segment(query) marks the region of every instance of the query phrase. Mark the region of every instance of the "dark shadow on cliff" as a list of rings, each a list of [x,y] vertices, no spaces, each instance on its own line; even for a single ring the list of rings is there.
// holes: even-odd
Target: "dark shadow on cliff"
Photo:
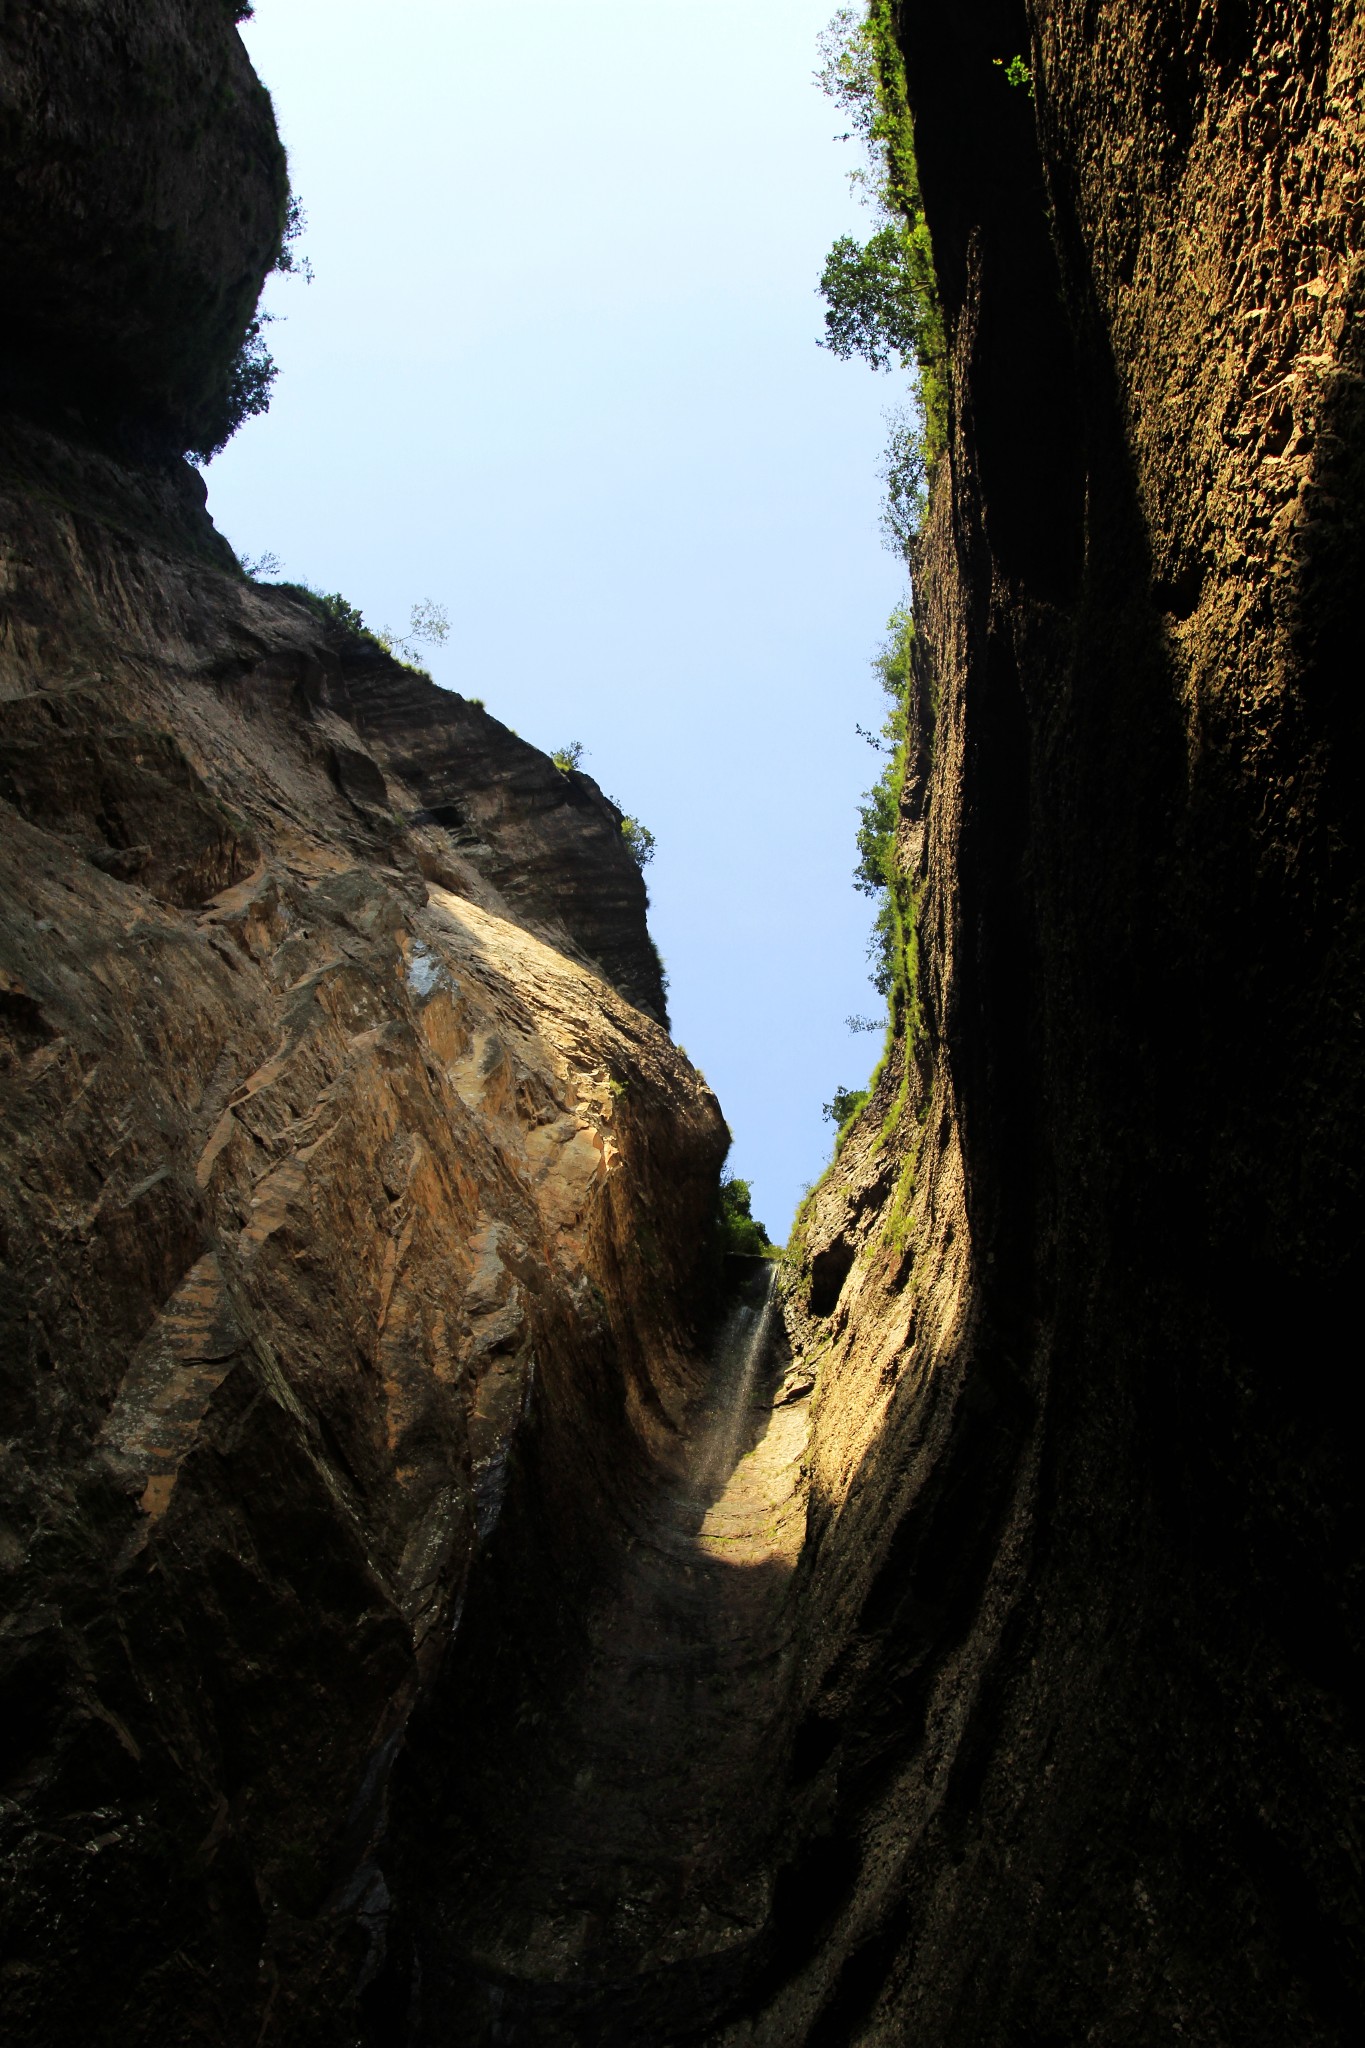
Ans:
[[[1350,1863],[1336,1831],[1349,1774],[1341,1736],[1358,1691],[1359,1641],[1342,1602],[1358,1556],[1345,1376],[1332,1365],[1360,1281],[1359,1102],[1359,695],[1352,686],[1361,556],[1361,387],[1348,362],[1328,409],[1297,556],[1300,622],[1269,772],[1215,711],[1192,736],[1174,630],[1198,600],[1197,572],[1157,579],[1126,428],[1124,392],[1060,149],[1045,183],[1028,98],[992,99],[992,59],[1029,44],[1023,8],[986,6],[962,15],[908,5],[902,13],[922,181],[957,357],[952,509],[929,524],[916,584],[965,600],[962,669],[933,679],[940,702],[955,683],[968,733],[952,872],[931,873],[924,917],[952,933],[954,978],[944,1005],[930,967],[926,1022],[958,1116],[976,1280],[969,1342],[890,1415],[842,1505],[811,1500],[812,1542],[865,1548],[864,1594],[854,1628],[809,1617],[808,1660],[822,1675],[795,1741],[816,1789],[793,1788],[798,1845],[779,1886],[770,1973],[745,1998],[771,2009],[755,2038],[847,2043],[874,2022],[957,2043],[1145,2043],[1177,2021],[1201,2038],[1265,2043],[1346,2040],[1357,1978]],[[934,1471],[919,1493],[903,1498],[909,1447],[937,1433]]]
[[[446,1673],[414,1736],[396,1794],[392,1873],[404,1907],[389,1971],[372,1993],[372,2040],[632,2044],[696,2039],[733,2004],[769,1908],[766,1861],[780,1803],[790,1722],[792,1579],[804,1525],[798,1477],[805,1430],[804,1390],[783,1391],[788,1360],[771,1303],[772,1267],[748,1260],[735,1315],[677,1443],[599,1505],[597,1562],[568,1596],[553,1580],[535,1486],[518,1489],[472,1599]]]

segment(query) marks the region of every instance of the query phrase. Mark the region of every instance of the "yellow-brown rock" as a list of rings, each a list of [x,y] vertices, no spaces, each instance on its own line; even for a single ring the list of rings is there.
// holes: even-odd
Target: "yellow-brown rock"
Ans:
[[[11,475],[0,537],[7,605],[0,687],[0,1064],[3,1311],[6,2032],[12,2040],[74,2040],[98,2002],[117,2041],[182,2040],[189,2012],[211,2040],[287,2038],[309,1983],[325,2041],[334,1929],[347,1941],[408,1713],[445,1652],[509,1489],[568,1469],[575,1503],[554,1531],[557,1570],[583,1572],[632,1460],[669,1439],[687,1389],[724,1128],[714,1099],[657,1021],[616,989],[589,949],[663,1011],[641,886],[611,805],[478,710],[216,562],[190,509],[176,550],[113,462],[26,432],[36,460],[77,470],[99,503],[78,511]],[[448,819],[459,804],[478,835],[431,816],[435,781]],[[422,753],[421,789],[392,763]]]

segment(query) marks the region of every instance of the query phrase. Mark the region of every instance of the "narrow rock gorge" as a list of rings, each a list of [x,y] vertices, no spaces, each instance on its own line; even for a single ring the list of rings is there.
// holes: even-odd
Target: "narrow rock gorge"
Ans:
[[[272,115],[222,0],[51,0],[0,10],[0,264],[12,313],[0,349],[0,1428],[4,1435],[0,2014],[14,2043],[319,2048],[708,2043],[714,2048],[1333,2046],[1355,2038],[1361,2002],[1359,1529],[1350,1389],[1361,1262],[1362,890],[1357,604],[1365,583],[1365,379],[1360,330],[1365,28],[1347,0],[1057,0],[895,9],[948,346],[948,426],[914,560],[916,673],[896,858],[915,906],[914,983],[875,1086],[778,1265],[723,1272],[714,1219],[727,1133],[716,1099],[671,1039],[641,877],[603,793],[296,593],[243,575],[182,452],[212,446],[288,196]]]

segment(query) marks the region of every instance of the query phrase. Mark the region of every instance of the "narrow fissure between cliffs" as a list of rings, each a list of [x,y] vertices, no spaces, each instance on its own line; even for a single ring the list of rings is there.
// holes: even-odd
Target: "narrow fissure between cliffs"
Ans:
[[[790,1361],[771,1263],[736,1259],[732,1297],[682,1429],[630,1501],[582,1620],[576,1655],[561,1663],[561,1697],[484,1724],[476,1658],[458,1719],[483,1723],[410,1853],[407,1879],[412,1925],[372,2003],[378,2040],[541,2042],[679,2040],[717,2021],[749,1973],[772,1908],[772,1848],[784,1792],[795,1646],[795,1580],[805,1534],[805,1461],[811,1376]]]

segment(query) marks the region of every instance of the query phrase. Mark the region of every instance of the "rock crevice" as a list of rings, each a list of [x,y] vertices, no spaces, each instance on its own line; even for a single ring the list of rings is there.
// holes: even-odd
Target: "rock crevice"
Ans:
[[[469,2040],[822,2048],[1344,2044],[1359,2006],[1356,1529],[1343,1342],[1360,1284],[1361,897],[1355,611],[1365,580],[1360,336],[1362,35],[1355,11],[1320,0],[1231,8],[1087,0],[895,9],[949,342],[949,431],[914,558],[917,652],[898,854],[916,914],[917,982],[870,1098],[809,1205],[780,1285],[784,1331],[736,1376],[713,1348],[715,1194],[727,1137],[714,1096],[670,1041],[642,886],[613,804],[465,701],[236,569],[175,439],[265,262],[282,172],[267,108],[218,4],[63,5],[0,20],[12,141],[27,150],[0,261],[49,268],[0,365],[0,1112],[0,1698],[9,1735],[0,1808],[7,2039],[306,2048]],[[164,231],[166,296],[133,290],[152,226]],[[71,196],[108,155],[97,248]],[[115,30],[137,91],[90,69]],[[179,112],[152,134],[145,101],[172,79]],[[1027,51],[1028,92],[996,60]]]

